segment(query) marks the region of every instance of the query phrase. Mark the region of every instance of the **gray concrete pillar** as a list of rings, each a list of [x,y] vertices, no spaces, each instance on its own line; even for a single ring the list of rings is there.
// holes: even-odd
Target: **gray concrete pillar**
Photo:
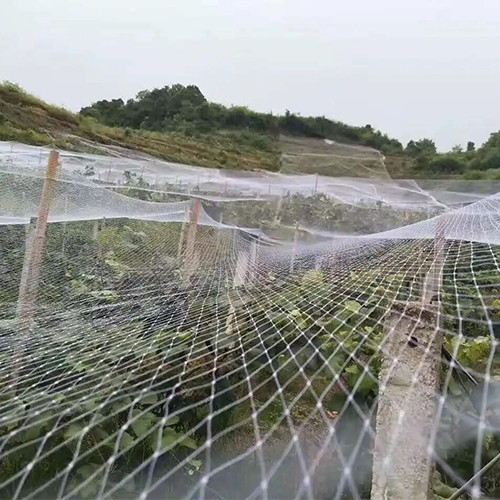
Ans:
[[[432,487],[432,476],[434,469],[430,452],[432,430],[434,425],[441,374],[441,353],[443,342],[442,332],[437,325],[435,308],[431,305],[398,303],[393,305],[386,318],[386,340],[382,348],[383,356],[379,378],[380,383],[376,424],[372,488],[371,500],[405,499],[412,500],[425,500],[433,498]]]

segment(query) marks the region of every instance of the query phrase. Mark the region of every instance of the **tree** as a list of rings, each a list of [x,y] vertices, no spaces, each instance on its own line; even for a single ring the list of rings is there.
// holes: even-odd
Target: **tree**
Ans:
[[[462,173],[465,169],[465,163],[455,157],[451,155],[439,155],[433,159],[428,163],[427,168],[431,173],[436,174],[457,174]]]
[[[414,140],[409,141],[404,151],[411,156],[418,156],[422,154],[428,155],[433,154],[437,152],[436,146],[434,141],[430,139],[425,138],[418,141],[412,141]]]
[[[475,151],[475,143],[471,141],[468,141],[467,144],[467,149],[466,147],[467,152]]]
[[[452,147],[452,152],[455,153],[462,153],[463,151],[463,149],[461,145],[459,144]]]
[[[207,101],[198,87],[194,85],[183,86],[179,84],[148,90],[144,90],[137,93],[136,97],[125,102],[121,99],[99,101],[81,110],[81,114],[91,116],[107,125],[159,131],[166,130],[174,130],[183,134],[200,132],[207,133],[221,130],[242,130],[275,137],[280,134],[329,139],[341,142],[357,143],[373,147],[385,153],[399,152],[403,149],[400,143],[375,129],[369,124],[362,127],[355,127],[323,117],[304,117],[286,110],[285,116],[276,116],[269,113],[260,113],[241,106],[228,107]]]

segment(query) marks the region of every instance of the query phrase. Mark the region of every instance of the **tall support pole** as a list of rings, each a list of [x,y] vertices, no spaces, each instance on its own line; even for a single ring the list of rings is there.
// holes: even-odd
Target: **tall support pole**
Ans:
[[[190,212],[190,217],[186,243],[186,251],[184,267],[185,269],[185,281],[189,281],[189,279],[196,269],[195,268],[196,264],[195,247],[196,237],[198,228],[200,209],[201,204],[199,199],[195,199]]]
[[[249,274],[249,279],[252,280],[256,277],[257,273],[258,257],[258,253],[260,241],[260,237],[252,240],[250,247],[250,251]]]
[[[67,222],[68,221],[64,221],[62,224],[62,243],[61,252],[63,256],[64,258],[65,256],[66,242]],[[65,197],[64,212],[65,216],[67,216],[68,208],[68,195],[67,193]]]
[[[251,258],[251,250],[243,248],[239,251],[233,277],[233,288],[244,286],[247,280],[247,275]],[[236,320],[236,310],[233,303],[230,303],[229,310],[226,319],[226,335],[231,336],[233,332],[233,324]]]
[[[102,248],[101,241],[99,237],[100,233],[105,229],[106,221],[105,217],[102,219],[94,221],[93,230],[93,239],[95,243],[95,265],[97,273],[101,286],[104,286],[104,274],[102,252]]]
[[[31,329],[35,311],[39,280],[41,262],[45,240],[47,224],[50,207],[52,200],[57,172],[59,155],[57,151],[51,151],[48,162],[45,180],[39,206],[38,215],[32,238],[27,247],[27,253],[24,264],[22,273],[25,277],[24,283],[21,283],[17,312],[20,323],[20,329],[23,334]]]
[[[280,219],[280,215],[283,203],[284,194],[282,193],[279,198],[277,204],[275,213],[274,218],[274,223],[277,224],[279,223]]]
[[[249,266],[250,256],[248,249],[241,249],[238,255],[237,261],[236,263],[233,281],[233,287],[241,286],[245,284],[247,280],[247,275]]]
[[[185,221],[183,224],[182,222],[179,238],[177,253],[177,260],[178,264],[180,264],[182,260],[183,247],[184,243],[185,236],[187,224]]]
[[[23,303],[20,298],[25,296],[28,284],[28,275],[29,263],[31,254],[31,250],[33,243],[37,221],[37,217],[32,217],[26,227],[25,247],[24,260],[21,275],[20,285],[19,292],[19,297],[17,305],[17,309],[16,313],[19,318],[21,314]]]
[[[425,280],[421,302],[407,303],[393,303],[385,322],[387,343],[383,346],[384,351],[379,378],[379,390],[371,499],[376,500],[398,499],[423,500],[433,499],[432,482],[434,467],[431,447],[437,407],[437,400],[441,376],[441,354],[444,340],[439,318],[440,296],[444,258],[445,227],[443,219],[438,225],[434,244],[432,264]],[[437,305],[433,303],[437,296]]]
[[[293,242],[292,253],[290,263],[290,273],[293,272],[295,264],[295,260],[296,256],[297,248],[299,233],[299,227],[298,222],[295,227],[294,238]]]
[[[424,281],[423,287],[422,300],[424,304],[431,304],[436,297],[440,302],[440,296],[444,258],[445,231],[446,227],[446,218],[443,214],[438,220],[436,226],[436,232],[434,242],[434,246],[433,259],[430,266],[430,269]]]
[[[407,303],[394,304],[386,320],[388,340],[385,346],[379,378],[379,395],[377,412],[371,500],[427,500],[433,498],[432,487],[433,465],[429,451],[437,405],[437,393],[439,388],[441,367],[442,332],[436,329],[436,315],[434,310],[424,310],[418,305],[409,306]]]
[[[13,369],[11,373],[12,388],[13,392],[17,392],[19,374],[22,368],[24,353],[24,345],[27,335],[32,330],[38,289],[41,263],[45,239],[48,217],[54,189],[57,172],[59,154],[55,151],[50,152],[37,218],[31,218],[27,231],[25,253],[21,277],[18,302],[16,312],[19,328],[19,334],[15,341],[13,359]]]
[[[223,215],[222,208],[219,214],[219,221],[218,219],[219,226],[217,232],[216,247],[217,255],[220,259],[222,250],[221,246],[223,233],[222,227],[221,227],[223,223]]]

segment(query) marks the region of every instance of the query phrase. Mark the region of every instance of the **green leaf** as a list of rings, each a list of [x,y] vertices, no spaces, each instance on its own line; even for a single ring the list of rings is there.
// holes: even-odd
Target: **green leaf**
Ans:
[[[199,470],[203,462],[201,461],[203,460],[194,459],[192,459],[187,462],[197,470]]]
[[[99,403],[94,399],[90,399],[83,403],[83,406],[86,410],[91,411],[95,410],[98,406]]]
[[[333,373],[338,374],[340,374],[342,365],[343,365],[344,361],[343,356],[341,355],[331,357],[328,361],[328,364]]]
[[[371,391],[376,391],[376,390],[378,386],[378,381],[375,379],[366,375],[362,378],[362,379],[359,385],[359,390],[362,394],[366,394]]]
[[[45,424],[40,424],[42,425],[36,425],[29,428],[23,431],[21,436],[20,439],[24,442],[28,442],[36,439],[42,435],[44,433],[45,429]]]
[[[188,436],[187,435],[179,444],[182,446],[192,449],[197,449],[197,445],[195,440],[192,437]]]
[[[63,435],[66,440],[71,440],[79,436],[84,428],[85,428],[85,423],[83,422],[76,422],[78,423],[73,423],[64,431]]]
[[[128,433],[124,432],[121,437],[119,447],[119,451],[123,451],[130,447],[134,445],[135,441],[133,437]]]
[[[142,405],[153,405],[158,402],[158,398],[157,394],[152,393],[148,393],[150,394],[147,394],[141,398],[140,403]]]
[[[462,394],[462,390],[460,385],[459,384],[455,379],[453,375],[449,381],[449,386],[448,386],[450,393],[454,396],[458,396]]]
[[[350,374],[352,374],[354,375],[359,373],[359,369],[358,365],[353,364],[353,365],[348,366],[345,371]]]
[[[98,493],[99,485],[97,482],[90,482],[90,483],[86,485],[83,489],[80,490],[80,495],[84,498],[95,498],[96,494]]]
[[[158,420],[158,417],[150,413],[146,413],[140,417],[136,420],[132,422],[131,426],[133,430],[138,438],[146,434],[154,427]]]
[[[91,463],[82,466],[77,469],[75,473],[78,476],[84,479],[86,479],[93,474],[102,467],[101,466],[101,465]]]
[[[163,437],[161,442],[162,448],[170,448],[173,444],[175,442],[182,436],[173,429],[168,427],[164,429]]]
[[[354,312],[358,312],[361,307],[362,306],[358,303],[354,301],[347,301],[344,303],[344,307],[348,310]]]

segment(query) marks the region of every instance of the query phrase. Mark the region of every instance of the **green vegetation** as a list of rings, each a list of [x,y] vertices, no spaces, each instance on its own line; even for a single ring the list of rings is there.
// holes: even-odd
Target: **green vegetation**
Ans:
[[[322,117],[302,117],[288,111],[283,117],[267,113],[259,113],[242,106],[227,107],[207,101],[197,86],[191,85],[186,87],[177,84],[159,89],[140,91],[134,99],[130,99],[125,103],[122,99],[102,100],[82,109],[80,113],[87,116],[91,116],[108,125],[160,131],[180,131],[191,134],[196,131],[204,133],[226,130],[245,130],[253,134],[275,137],[279,134],[317,138],[326,138],[342,142],[355,143],[373,147],[385,153],[398,152],[403,149],[399,141],[390,138],[368,125],[364,127],[354,127]],[[266,145],[265,138],[260,139]]]
[[[91,117],[75,114],[63,109],[49,105],[27,93],[15,84],[5,83],[0,85],[0,140],[21,142],[29,144],[42,145],[54,144],[61,149],[105,154],[98,146],[122,147],[148,154],[169,161],[203,166],[253,170],[255,169],[278,170],[279,156],[274,141],[265,137],[257,136],[246,131],[208,134],[198,133],[191,136],[183,132],[172,132],[168,133],[142,130],[135,130],[108,126]]]
[[[177,255],[181,224],[111,219],[94,237],[91,222],[50,224],[38,303],[39,311],[50,311],[50,315],[39,314],[37,328],[46,341],[28,345],[24,372],[31,375],[17,387],[23,404],[12,404],[12,397],[1,401],[11,409],[7,425],[0,426],[0,438],[10,436],[2,452],[9,455],[0,465],[0,484],[27,466],[49,430],[56,429],[44,445],[44,453],[23,485],[23,495],[39,489],[39,495],[53,497],[60,483],[43,488],[48,479],[61,473],[72,459],[76,462],[67,483],[77,488],[74,498],[94,498],[110,458],[119,454],[105,480],[119,498],[134,498],[146,480],[147,469],[126,481],[139,465],[149,460],[162,443],[157,466],[162,474],[183,463],[157,496],[180,497],[201,478],[205,458],[203,444],[207,437],[206,416],[212,414],[212,436],[233,429],[214,443],[212,468],[241,454],[255,443],[246,370],[251,374],[252,402],[259,411],[257,424],[261,434],[276,428],[274,445],[266,445],[267,467],[279,458],[270,447],[290,441],[289,426],[284,414],[284,405],[291,407],[290,417],[296,429],[307,420],[303,438],[312,461],[319,449],[310,444],[324,439],[325,425],[315,404],[320,396],[325,410],[350,415],[347,394],[355,396],[353,402],[368,415],[378,390],[379,346],[383,338],[382,319],[390,303],[416,301],[421,293],[417,273],[423,263],[416,258],[401,272],[394,272],[392,263],[403,254],[415,252],[411,242],[404,241],[376,255],[367,255],[365,265],[335,267],[339,259],[319,263],[318,269],[311,269],[311,261],[298,259],[292,276],[287,263],[260,274],[256,286],[233,288],[213,262],[224,262],[216,250],[219,234],[213,228],[199,227],[198,239],[214,250],[200,260],[199,274],[186,283]],[[443,295],[445,329],[450,332],[462,331],[462,340],[452,334],[446,341],[451,352],[457,346],[460,363],[483,374],[492,349],[485,310],[495,322],[500,319],[498,273],[481,260],[471,276],[472,247],[447,248],[457,274],[445,276]],[[464,442],[459,415],[468,420],[475,414],[465,387],[453,382],[447,399],[463,413],[445,413],[436,447],[455,473],[466,478],[473,474],[475,439]],[[397,214],[386,208],[365,212],[363,218],[318,196],[286,198],[280,216],[288,225],[322,216],[338,228],[350,218],[363,219],[356,231],[364,232],[367,221],[380,227],[389,220],[395,225]],[[22,264],[23,226],[0,227],[3,254],[0,320],[6,326],[13,321]],[[230,204],[225,213],[236,225],[246,225],[248,217],[259,218],[266,227],[277,216],[271,206],[251,212],[252,203]],[[356,453],[354,480],[360,494],[369,492],[372,442],[368,438]],[[342,464],[328,460],[315,479],[315,497],[329,498],[342,473]],[[359,435],[364,421],[351,415],[336,422],[337,437],[346,454],[352,452],[349,436]],[[237,470],[241,477],[240,492],[252,491],[251,477],[261,477],[256,462],[243,461]],[[500,474],[496,466],[483,478],[484,494],[497,495]],[[456,486],[442,471],[435,476],[435,493],[447,497]],[[484,443],[483,464],[500,451],[500,442],[489,430]],[[29,405],[40,402],[42,389],[47,400],[56,402],[43,415],[33,418]],[[226,498],[235,496],[223,474],[217,491]],[[294,497],[294,482],[281,481],[278,490],[286,497]],[[17,333],[0,323],[0,339],[10,343]],[[215,399],[209,404],[213,367],[217,365]],[[490,287],[482,305],[475,280]],[[491,375],[495,378],[500,369],[496,356]],[[5,488],[0,496],[12,497],[16,490]],[[161,425],[168,399],[169,421]],[[277,393],[274,373],[283,389],[282,397]],[[127,194],[144,196],[144,192],[128,188]],[[6,380],[1,381],[0,392],[7,395]],[[485,246],[483,250],[499,256],[498,250]],[[176,383],[185,380],[173,399]],[[93,483],[82,485],[88,477],[94,477]],[[72,384],[72,391],[65,390],[65,382]],[[133,347],[111,348],[122,343]]]
[[[197,86],[192,85],[184,86],[178,84],[139,92],[135,98],[126,101],[122,99],[102,100],[83,108],[78,115],[48,104],[24,91],[17,85],[6,82],[0,86],[0,140],[15,141],[39,145],[55,143],[59,147],[71,150],[101,152],[99,145],[119,146],[146,153],[170,161],[217,168],[279,170],[281,149],[280,135],[311,139],[327,139],[347,144],[373,147],[384,154],[387,171],[394,178],[429,178],[500,179],[500,132],[493,133],[479,149],[470,140],[464,149],[458,145],[446,154],[437,153],[435,143],[430,139],[412,140],[405,147],[397,140],[368,125],[356,127],[322,117],[304,117],[287,111],[284,116],[256,112],[241,106],[228,107],[208,101]]]

